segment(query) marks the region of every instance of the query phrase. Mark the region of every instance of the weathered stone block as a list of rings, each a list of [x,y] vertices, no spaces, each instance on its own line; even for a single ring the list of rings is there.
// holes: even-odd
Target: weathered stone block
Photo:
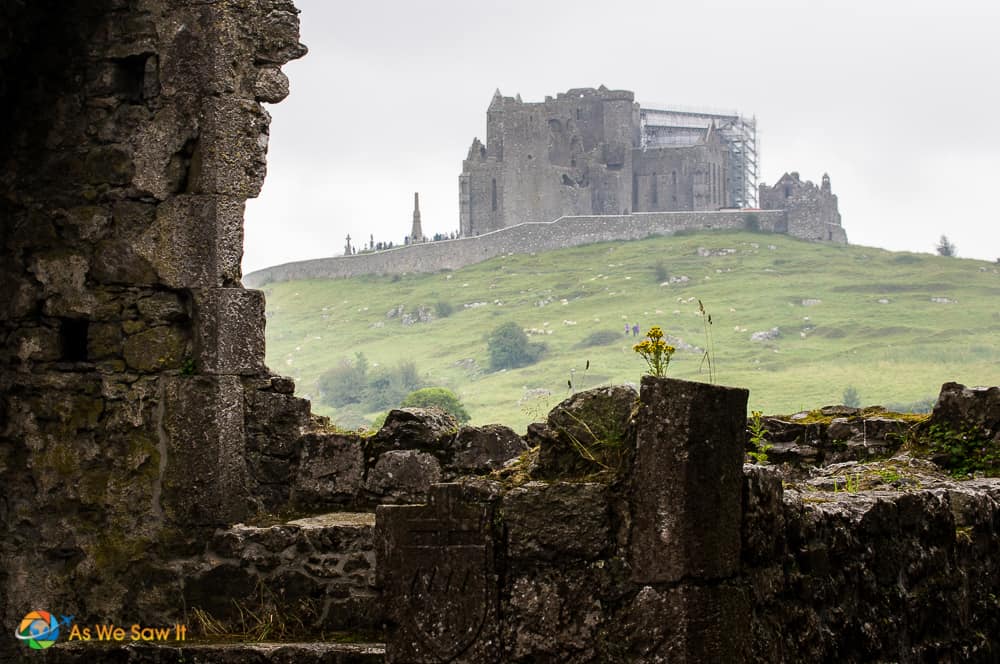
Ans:
[[[44,313],[51,316],[60,316],[75,317],[81,315],[90,315],[96,304],[93,294],[88,291],[85,284],[89,268],[88,261],[83,255],[76,253],[54,252],[33,257],[28,269],[43,286],[45,300]]]
[[[162,376],[163,392],[162,435],[158,447],[161,458],[161,490],[158,501],[163,513],[171,523],[182,527],[227,525],[246,518],[250,511],[251,505],[245,457],[243,391],[239,378],[230,376],[203,376]]]
[[[47,327],[38,326],[36,327],[26,327],[14,331],[6,341],[6,349],[17,357],[22,364],[34,361],[51,361],[59,359],[61,352],[59,332]]]
[[[609,616],[604,604],[608,600],[610,579],[605,569],[588,567],[572,567],[565,565],[549,565],[523,573],[514,573],[502,607],[503,623],[504,658],[496,661],[535,662],[601,662],[626,660],[602,657],[600,651]]]
[[[489,425],[482,427],[461,427],[453,443],[455,454],[451,465],[460,472],[473,473],[484,473],[501,468],[509,460],[515,458],[529,448],[524,440],[510,428],[500,425]]]
[[[199,168],[191,170],[189,182],[189,191],[206,194],[217,194],[242,198],[252,198],[259,194],[266,171],[266,156],[270,117],[258,102],[226,97],[206,99],[202,108],[202,126],[198,149]]]
[[[397,450],[382,454],[373,468],[369,471],[365,484],[365,489],[380,498],[390,502],[420,502],[425,500],[432,485],[441,480],[441,468],[437,459],[430,454],[414,450]]]
[[[503,499],[503,518],[507,529],[509,555],[515,559],[552,560],[570,558],[592,559],[600,555],[610,544],[610,524],[606,485],[593,483],[552,483],[532,482],[508,492]]]
[[[361,441],[354,437],[333,434],[313,433],[302,437],[302,452],[300,465],[291,487],[291,501],[294,507],[311,509],[354,502],[361,490],[364,472],[364,456]]]
[[[637,422],[637,448],[630,493],[632,520],[629,554],[633,580],[640,583],[674,582],[683,578],[712,579],[728,577],[736,573],[739,564],[741,513],[742,467],[744,455],[747,390],[648,376],[643,378]]]
[[[450,449],[452,441],[458,430],[457,421],[449,414],[437,409],[404,408],[390,410],[382,427],[370,440],[369,453],[376,456],[385,451],[393,450],[418,449],[443,453]]]
[[[273,103],[278,103],[287,97],[289,93],[289,82],[287,76],[277,67],[262,67],[258,72],[257,78],[254,84],[254,93],[257,100],[262,102]]]
[[[498,630],[498,590],[495,576],[493,519],[494,507],[490,502],[477,502],[469,489],[455,484],[439,484],[434,487],[427,506],[381,506],[377,509],[375,540],[377,570],[390,620],[395,625],[387,639],[386,662],[412,664],[450,662],[465,664],[502,661]]]
[[[147,372],[179,368],[185,354],[186,340],[182,330],[171,326],[156,326],[129,336],[125,340],[123,346],[124,358],[128,366],[136,370]]]
[[[153,324],[171,323],[185,320],[188,315],[184,304],[179,295],[172,292],[156,292],[149,296],[139,299],[136,304],[139,313],[148,323]]]
[[[622,661],[665,662],[731,662],[735,664],[746,661],[748,656],[750,621],[750,609],[748,597],[743,589],[733,585],[710,586],[683,585],[678,587],[659,590],[649,586],[643,587],[632,602],[627,603],[616,621],[616,629],[621,630],[621,643],[628,651]]]
[[[529,428],[529,438],[539,445],[538,472],[541,477],[555,478],[591,475],[617,465],[625,449],[632,446],[632,419],[638,395],[631,387],[615,386],[588,390],[573,395],[556,406],[549,414],[545,425],[536,424]],[[581,447],[593,451],[596,461],[580,453]]]
[[[943,385],[932,413],[931,422],[955,430],[961,431],[971,428],[982,430],[986,435],[995,434],[1000,442],[1000,387],[967,387],[958,383],[950,382]]]
[[[265,372],[264,357],[264,297],[262,292],[237,288],[214,288],[195,291],[195,357],[200,371],[209,374],[224,374],[251,375]]]
[[[173,197],[157,206],[155,221],[134,242],[134,251],[152,265],[163,284],[172,288],[208,288],[238,284],[240,277],[240,263],[243,245],[243,217],[244,203],[242,199],[217,196],[182,195]]]

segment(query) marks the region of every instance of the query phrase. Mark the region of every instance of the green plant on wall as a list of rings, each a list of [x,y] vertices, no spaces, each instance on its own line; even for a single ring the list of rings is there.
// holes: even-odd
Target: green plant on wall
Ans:
[[[664,341],[662,329],[658,326],[653,326],[646,335],[644,340],[633,346],[633,350],[640,355],[647,364],[649,374],[658,377],[665,376],[670,360],[676,349]]]
[[[767,431],[762,420],[762,411],[752,411],[750,420],[748,425],[749,439],[754,449],[747,453],[756,464],[765,465],[769,462],[767,452],[774,446],[766,441]]]
[[[955,430],[939,424],[934,424],[929,427],[927,434],[927,446],[931,454],[942,458],[943,465],[955,476],[963,476],[982,473],[988,476],[1000,476],[1000,447],[985,437],[982,432],[974,428]]]

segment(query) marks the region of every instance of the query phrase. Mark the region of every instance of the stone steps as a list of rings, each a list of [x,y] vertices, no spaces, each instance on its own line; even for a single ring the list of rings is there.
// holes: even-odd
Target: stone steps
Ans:
[[[198,608],[236,633],[247,632],[246,615],[267,616],[273,634],[287,628],[298,634],[344,631],[381,632],[383,613],[380,596],[375,586],[375,558],[373,540],[375,517],[373,512],[334,512],[267,526],[251,526],[240,524],[216,532],[209,542],[205,554],[186,576],[184,595],[189,613]],[[197,624],[188,626],[197,631]]]
[[[201,664],[381,664],[384,660],[385,649],[382,643],[333,643],[315,642],[293,643],[237,643],[145,644],[102,644],[77,642],[57,644],[45,651],[40,659],[51,664],[175,664],[180,661]]]

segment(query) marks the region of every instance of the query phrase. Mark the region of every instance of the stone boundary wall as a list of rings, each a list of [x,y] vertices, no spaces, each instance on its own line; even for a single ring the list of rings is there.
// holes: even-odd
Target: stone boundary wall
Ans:
[[[507,254],[523,254],[608,241],[639,240],[655,235],[671,235],[679,231],[718,230],[740,230],[746,228],[746,218],[752,214],[757,218],[760,231],[786,233],[786,212],[782,210],[727,211],[637,213],[626,215],[562,217],[552,222],[529,222],[473,237],[411,245],[368,254],[333,257],[288,263],[259,270],[244,276],[243,283],[250,288],[258,288],[270,283],[307,279],[335,279],[373,274],[386,275],[410,273],[430,273],[446,269],[457,269]]]

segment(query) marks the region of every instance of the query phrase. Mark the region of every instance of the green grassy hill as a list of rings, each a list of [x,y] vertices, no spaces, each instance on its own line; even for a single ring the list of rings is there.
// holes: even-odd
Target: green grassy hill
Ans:
[[[290,282],[267,285],[267,362],[274,371],[296,378],[298,393],[313,398],[313,410],[353,428],[378,414],[328,408],[318,398],[317,379],[324,371],[362,351],[370,365],[391,366],[410,359],[432,384],[452,388],[462,399],[476,424],[500,422],[521,430],[569,393],[568,379],[576,391],[607,383],[638,383],[646,365],[631,349],[639,339],[624,335],[624,323],[638,323],[643,331],[656,324],[681,342],[667,375],[706,382],[709,374],[700,366],[706,339],[698,299],[711,315],[717,383],[750,388],[750,407],[774,414],[841,402],[846,387],[855,388],[863,404],[909,405],[936,397],[940,384],[951,379],[969,384],[1000,384],[1000,273],[996,265],[980,261],[803,242],[779,234],[711,233],[586,246],[535,255],[509,256],[453,272],[423,275]],[[537,365],[491,373],[485,338],[494,327],[513,320],[548,348]],[[407,311],[453,307],[451,315],[407,326],[386,313],[400,305]],[[609,343],[584,348],[585,337],[608,330]],[[781,335],[771,341],[751,341],[751,334],[777,328]]]

